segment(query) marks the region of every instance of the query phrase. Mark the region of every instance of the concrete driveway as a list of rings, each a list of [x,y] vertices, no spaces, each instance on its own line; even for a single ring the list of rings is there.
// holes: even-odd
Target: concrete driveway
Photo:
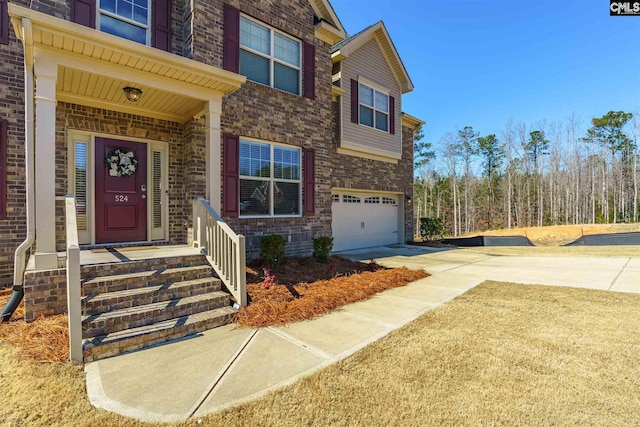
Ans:
[[[640,257],[583,257],[519,256],[492,256],[461,249],[440,249],[406,245],[400,245],[392,247],[382,247],[341,253],[354,260],[368,260],[373,259],[387,266],[397,267],[404,266],[414,269],[421,268],[441,278],[454,278],[469,277],[481,281],[487,280],[506,281],[525,284],[540,284],[628,292],[640,292]]]
[[[640,258],[526,257],[491,256],[463,250],[443,250],[403,245],[342,253],[341,255],[357,260],[375,259],[378,263],[391,267],[405,266],[414,269],[425,269],[431,276],[400,288],[389,290],[366,301],[355,303],[316,319],[283,326],[258,329],[242,328],[229,325],[171,343],[87,364],[87,389],[90,401],[96,406],[131,417],[147,421],[171,421],[197,417],[258,397],[271,390],[284,386],[342,359],[432,309],[454,298],[487,279],[530,284],[543,284],[640,293]]]

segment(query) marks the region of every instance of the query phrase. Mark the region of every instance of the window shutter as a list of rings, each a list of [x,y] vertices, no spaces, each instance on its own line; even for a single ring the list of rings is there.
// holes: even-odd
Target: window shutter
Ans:
[[[228,4],[224,4],[224,33],[223,37],[224,41],[223,48],[223,67],[225,70],[237,73],[239,72],[240,28],[240,14],[239,10]]]
[[[232,217],[237,217],[239,213],[239,137],[235,135],[225,134],[223,141],[223,153],[224,157],[223,164],[223,216]],[[210,190],[215,192],[215,189]]]
[[[171,52],[172,48],[171,44],[172,4],[172,0],[153,0],[152,5],[152,46],[159,49],[169,52]]]
[[[389,131],[391,135],[395,134],[395,119],[396,121],[395,112],[395,99],[393,96],[389,96]]]
[[[7,185],[6,178],[7,180],[7,157],[6,159],[7,151],[7,140],[8,136],[7,123],[6,119],[0,117],[0,219],[6,219]]]
[[[315,150],[311,148],[303,148],[304,184],[304,216],[313,216],[315,213]]]
[[[303,96],[311,99],[315,99],[315,45],[304,41],[303,50]]]
[[[359,88],[357,80],[351,79],[351,121],[354,123],[358,123],[359,109]]]
[[[78,24],[86,26],[92,28],[96,28],[96,0],[71,0],[71,21]]]
[[[0,44],[6,45],[9,41],[9,25],[8,4],[8,0],[0,0]]]

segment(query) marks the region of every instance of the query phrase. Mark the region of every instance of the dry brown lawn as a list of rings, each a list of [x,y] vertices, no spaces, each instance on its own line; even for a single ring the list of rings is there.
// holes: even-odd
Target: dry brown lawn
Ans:
[[[528,237],[536,246],[559,246],[570,243],[574,241],[583,235],[628,232],[635,232],[640,231],[640,222],[633,224],[590,224],[568,225],[503,229],[469,233],[461,237],[466,237],[479,235],[496,236],[509,236],[520,235]]]
[[[245,426],[250,425],[296,426],[301,425],[506,425],[637,425],[640,421],[640,312],[640,295],[579,289],[486,282],[458,298],[432,311],[350,357],[288,387],[241,406],[210,415],[197,424],[198,419],[177,425]],[[40,364],[18,361],[16,349],[0,343],[0,384],[3,400],[0,410],[0,425],[138,426],[143,424],[93,408],[86,399],[83,373],[76,367],[65,364]]]

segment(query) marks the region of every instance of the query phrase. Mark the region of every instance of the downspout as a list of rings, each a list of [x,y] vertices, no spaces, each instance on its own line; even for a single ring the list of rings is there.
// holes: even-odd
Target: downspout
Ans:
[[[23,284],[26,265],[26,253],[35,241],[35,218],[34,214],[35,198],[34,185],[35,181],[34,158],[35,151],[34,128],[34,79],[33,74],[34,54],[32,26],[30,19],[22,17],[22,25],[24,56],[25,113],[25,162],[26,176],[25,180],[26,196],[26,215],[27,219],[26,238],[17,248],[14,255],[14,268],[13,293],[0,315],[2,322],[8,322],[24,296],[24,289]]]

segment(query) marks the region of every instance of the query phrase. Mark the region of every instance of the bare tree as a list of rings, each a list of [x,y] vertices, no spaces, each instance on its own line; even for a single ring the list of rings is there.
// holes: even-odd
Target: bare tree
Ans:
[[[514,173],[514,169],[512,166],[512,162],[514,155],[515,133],[512,119],[509,119],[503,131],[502,136],[504,141],[505,151],[505,155],[507,163],[506,174],[506,191],[507,195],[506,200],[507,224],[507,228],[512,229],[512,197],[513,193],[512,182]]]
[[[445,156],[449,174],[451,187],[453,194],[453,235],[456,236],[460,233],[459,220],[458,197],[458,187],[457,170],[460,153],[459,146],[452,134],[447,134],[443,139],[445,143]]]
[[[490,227],[518,227],[534,225],[580,223],[637,222],[640,218],[640,169],[638,145],[640,134],[640,115],[621,112],[610,112],[601,117],[591,120],[591,128],[583,134],[580,120],[574,113],[562,122],[542,122],[531,128],[526,124],[507,121],[501,132],[500,143],[494,134],[472,141],[476,134],[470,126],[444,136],[439,144],[439,161],[429,162],[416,179],[416,227],[421,216],[434,216],[443,220],[451,234],[456,235]],[[475,172],[477,155],[482,161],[482,168]]]

